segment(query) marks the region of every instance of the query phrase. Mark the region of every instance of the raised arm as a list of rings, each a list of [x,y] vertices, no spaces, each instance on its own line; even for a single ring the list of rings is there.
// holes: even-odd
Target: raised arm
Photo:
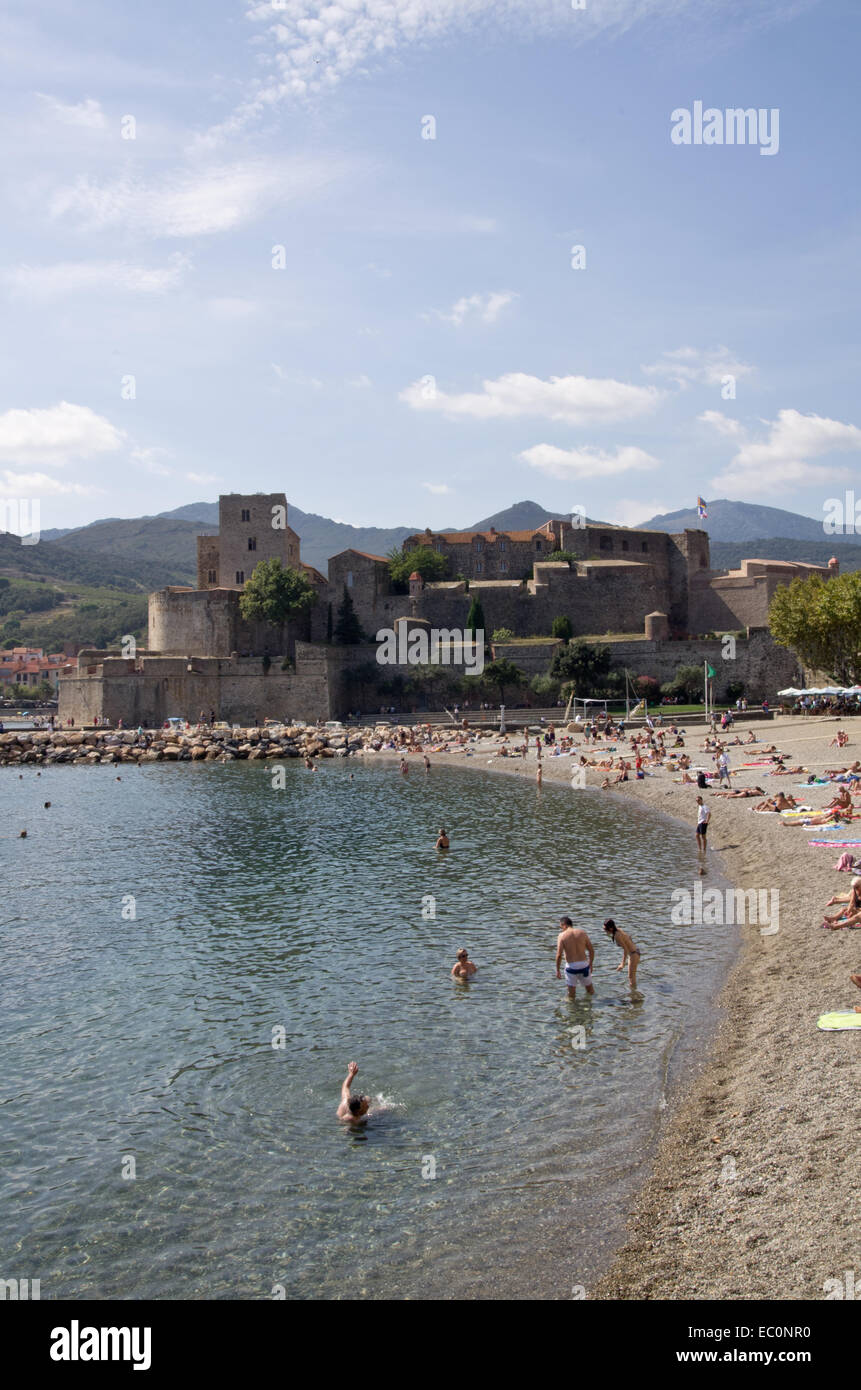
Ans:
[[[354,1062],[349,1062],[347,1074],[341,1088],[341,1102],[345,1104],[349,1101],[351,1084],[358,1071],[358,1065]]]

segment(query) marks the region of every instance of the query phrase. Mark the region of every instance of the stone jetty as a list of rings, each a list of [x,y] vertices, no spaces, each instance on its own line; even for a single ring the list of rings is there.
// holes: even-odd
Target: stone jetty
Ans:
[[[73,764],[80,765],[194,761],[224,762],[289,758],[333,758],[391,747],[405,748],[428,731],[391,726],[335,730],[306,725],[285,725],[265,728],[204,728],[185,732],[165,729],[143,731],[102,729],[13,730],[0,734],[0,766]],[[449,727],[433,726],[431,738],[451,737],[458,732]]]

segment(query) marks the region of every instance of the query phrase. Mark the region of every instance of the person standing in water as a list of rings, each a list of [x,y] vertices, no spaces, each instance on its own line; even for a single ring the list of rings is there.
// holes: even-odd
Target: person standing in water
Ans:
[[[697,849],[700,865],[700,874],[705,873],[705,861],[707,849],[706,839],[707,831],[711,816],[711,811],[705,804],[702,796],[698,796],[696,800],[698,809],[696,831]]]
[[[592,981],[592,964],[594,960],[594,948],[586,932],[581,928],[574,928],[570,918],[565,916],[560,919],[560,929],[557,941],[556,960],[556,978],[561,979],[560,965],[564,954],[565,962],[565,980],[569,999],[574,1000],[576,996],[576,985],[583,984],[588,994],[593,995],[595,990]]]
[[[439,850],[448,850],[450,846],[449,838],[444,827],[439,830],[438,838],[434,847]]]
[[[451,975],[456,978],[463,979],[468,979],[476,972],[477,968],[469,959],[467,949],[461,948],[457,951],[456,962],[451,971]]]
[[[628,977],[632,990],[637,988],[636,975],[641,953],[635,946],[629,934],[616,926],[615,921],[611,918],[604,921],[603,928],[613,941],[623,949],[623,960],[616,968],[618,972],[628,966]]]

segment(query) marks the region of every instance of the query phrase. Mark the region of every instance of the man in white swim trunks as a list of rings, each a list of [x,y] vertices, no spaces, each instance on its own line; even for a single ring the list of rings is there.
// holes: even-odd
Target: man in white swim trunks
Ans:
[[[560,919],[560,929],[557,941],[556,960],[556,979],[562,979],[560,968],[564,954],[565,962],[565,980],[569,999],[576,999],[576,985],[582,984],[589,995],[594,995],[594,987],[592,981],[592,966],[594,959],[594,948],[585,930],[574,927],[570,918],[565,916]]]

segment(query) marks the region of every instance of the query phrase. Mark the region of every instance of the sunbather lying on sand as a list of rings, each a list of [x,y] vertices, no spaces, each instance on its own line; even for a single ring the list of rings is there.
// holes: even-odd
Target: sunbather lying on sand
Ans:
[[[839,812],[834,810],[812,813],[808,816],[800,816],[796,819],[782,819],[781,823],[783,826],[796,827],[800,826],[809,827],[835,824],[838,820],[852,818],[845,812]]]
[[[742,789],[715,791],[713,795],[727,799],[748,798],[756,796],[765,796],[764,789],[758,787]]]
[[[797,804],[795,798],[780,792],[774,796],[762,802],[754,809],[757,811],[765,811],[780,812],[795,809]]]
[[[797,775],[806,773],[807,769],[800,766],[790,767],[786,767],[781,763],[771,771],[771,776],[784,775]]]

